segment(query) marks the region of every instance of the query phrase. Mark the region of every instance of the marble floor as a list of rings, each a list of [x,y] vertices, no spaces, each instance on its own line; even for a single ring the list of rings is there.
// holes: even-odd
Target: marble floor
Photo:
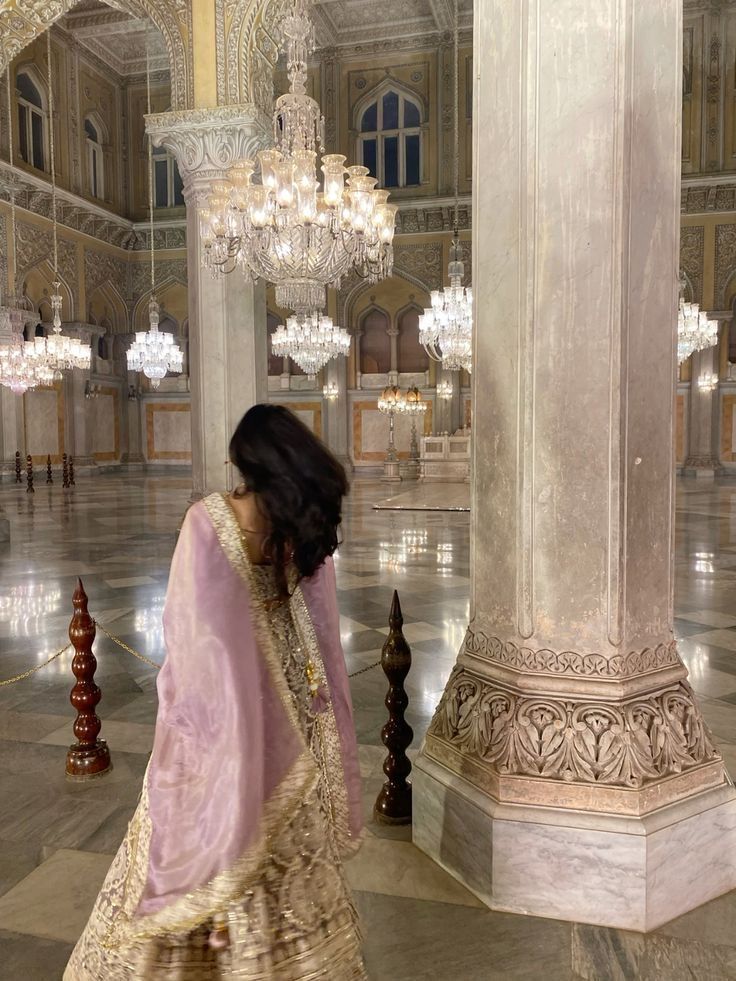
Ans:
[[[29,680],[0,688],[0,978],[10,981],[57,981],[136,802],[151,743],[156,706],[155,671],[100,637],[96,645],[103,698],[99,710],[115,766],[107,778],[80,784],[64,780],[64,757],[71,738],[70,656],[66,654]],[[661,981],[736,979],[736,893],[724,897],[647,935],[492,912],[413,847],[407,829],[385,829],[370,823],[367,843],[348,870],[366,932],[366,955],[372,981],[494,981],[502,979]],[[83,578],[94,617],[136,649],[159,662],[162,656],[161,612],[176,529],[189,494],[186,476],[106,476],[80,481],[72,491],[40,486],[32,498],[20,487],[0,486],[0,506],[11,527],[11,542],[0,544],[0,681],[40,663],[64,644],[76,576]],[[399,589],[413,659],[408,717],[419,745],[462,640],[468,616],[469,515],[465,512],[373,508],[388,497],[386,485],[357,479],[350,499],[337,566],[343,642],[350,672],[375,663],[384,640],[393,588]],[[682,653],[709,722],[733,773],[736,761],[736,481],[702,485],[693,481],[678,485],[676,627]],[[367,813],[382,783],[380,730],[384,720],[385,679],[375,667],[352,680]]]

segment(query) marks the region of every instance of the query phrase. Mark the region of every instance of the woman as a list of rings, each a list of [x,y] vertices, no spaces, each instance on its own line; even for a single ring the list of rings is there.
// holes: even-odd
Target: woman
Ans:
[[[232,496],[214,494],[189,509],[173,558],[164,616],[167,656],[158,678],[159,706],[153,751],[138,808],[63,977],[67,981],[250,979],[328,979],[336,981],[365,978],[355,913],[342,870],[342,858],[356,848],[361,830],[360,778],[347,677],[341,648],[333,561],[347,481],[342,467],[316,437],[290,412],[279,406],[256,405],[244,416],[231,441],[230,454],[244,481]]]

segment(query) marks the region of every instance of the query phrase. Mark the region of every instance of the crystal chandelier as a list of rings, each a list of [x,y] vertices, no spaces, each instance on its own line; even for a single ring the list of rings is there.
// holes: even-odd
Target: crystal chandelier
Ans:
[[[227,181],[215,182],[207,207],[200,215],[204,262],[216,274],[240,266],[247,275],[274,283],[278,305],[303,314],[326,308],[326,286],[338,288],[342,277],[354,270],[372,284],[392,274],[396,206],[388,203],[389,191],[375,189],[376,181],[363,166],[345,167],[345,155],[327,154],[321,160],[321,183],[317,176],[318,150],[322,151],[324,122],[318,103],[306,94],[307,55],[314,47],[306,0],[295,0],[283,26],[287,47],[288,92],[277,100],[273,119],[275,147],[258,152],[262,183],[251,182],[257,166],[252,159],[240,160],[229,172]]]
[[[452,399],[454,390],[452,382],[448,380],[442,380],[437,386],[437,397],[443,401],[449,401]]]
[[[313,376],[327,364],[329,360],[340,355],[347,355],[350,347],[350,335],[343,329],[333,324],[331,318],[318,314],[298,314],[287,319],[286,324],[278,326],[272,337],[272,351],[276,357],[289,357],[308,375]]]
[[[331,382],[323,386],[323,397],[331,402],[335,402],[339,397],[339,390],[338,386],[335,382]]]
[[[678,364],[682,364],[693,353],[715,345],[718,341],[718,322],[708,318],[708,314],[700,309],[698,304],[688,302],[681,296],[679,304],[677,335],[677,348]]]
[[[455,196],[454,215],[454,233],[448,269],[450,285],[441,291],[437,290],[431,292],[431,306],[419,317],[419,339],[429,355],[449,370],[472,370],[472,288],[463,288],[464,266],[459,238],[459,39],[457,0],[454,0],[454,192]]]
[[[159,306],[155,298],[151,297],[149,304],[149,331],[137,332],[133,343],[127,353],[128,370],[143,373],[151,382],[151,387],[156,390],[168,371],[181,372],[183,368],[183,355],[172,334],[159,331]]]
[[[91,363],[90,344],[63,334],[61,316],[62,305],[61,284],[58,273],[58,237],[54,126],[54,104],[51,42],[49,30],[47,37],[48,85],[48,120],[52,201],[53,268],[54,272],[53,292],[50,297],[52,313],[53,333],[47,337],[35,337],[24,349],[39,383],[48,385],[61,380],[63,371],[77,368],[89,370]]]
[[[166,375],[168,371],[179,372],[183,371],[183,354],[171,333],[159,331],[159,305],[155,296],[154,200],[153,181],[153,146],[149,135],[148,144],[149,223],[150,247],[150,271],[151,293],[149,304],[149,330],[136,333],[134,341],[127,352],[128,371],[141,372],[149,379],[154,390],[158,389],[161,381]],[[151,86],[150,55],[147,49],[147,113],[151,115]]]

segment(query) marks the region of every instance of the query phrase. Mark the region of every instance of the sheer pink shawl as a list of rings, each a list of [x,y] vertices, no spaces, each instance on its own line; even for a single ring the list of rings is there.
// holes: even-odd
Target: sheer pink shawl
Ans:
[[[193,928],[243,893],[257,875],[271,837],[287,823],[317,782],[318,770],[298,725],[262,606],[252,600],[251,569],[231,507],[222,495],[213,495],[190,509],[181,531],[172,563],[164,614],[164,627],[167,656],[158,678],[159,707],[147,785],[151,832],[145,885],[132,932],[147,935]],[[346,848],[359,837],[362,826],[360,778],[348,680],[340,641],[335,574],[331,559],[309,581],[304,581],[292,600],[292,610],[305,646],[316,643],[330,693],[331,709],[339,733],[343,768],[342,795],[345,805]]]

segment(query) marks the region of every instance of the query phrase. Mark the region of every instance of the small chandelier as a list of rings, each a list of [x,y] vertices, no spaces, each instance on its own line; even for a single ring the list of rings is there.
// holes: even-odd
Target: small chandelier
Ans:
[[[21,395],[38,385],[39,381],[30,359],[26,357],[25,352],[26,343],[21,334],[14,334],[8,339],[3,339],[0,343],[0,385],[7,387],[15,395]],[[0,315],[5,311],[0,310]]]
[[[279,325],[272,336],[272,351],[276,357],[289,357],[308,375],[313,376],[327,364],[329,360],[340,355],[347,355],[350,347],[350,335],[343,329],[333,324],[332,319],[324,315],[298,313],[286,320],[286,325]]]
[[[701,391],[708,392],[712,392],[717,389],[719,380],[717,375],[710,372],[706,372],[698,378],[698,387]]]
[[[678,364],[682,364],[693,353],[715,345],[718,341],[718,322],[708,318],[708,314],[700,309],[698,304],[687,302],[682,296],[679,302],[677,336],[677,348]]]
[[[339,396],[339,390],[338,386],[335,382],[331,382],[323,386],[323,397],[332,403],[337,400]]]
[[[396,206],[388,204],[389,191],[375,189],[377,181],[364,166],[345,166],[345,155],[326,154],[321,161],[321,182],[317,177],[318,150],[323,150],[324,122],[318,103],[306,94],[307,56],[314,47],[306,0],[295,0],[282,28],[287,42],[288,92],[277,99],[273,120],[275,147],[258,152],[261,184],[251,183],[257,163],[244,158],[229,170],[228,180],[215,182],[206,209],[199,213],[204,246],[203,261],[215,274],[232,271],[237,265],[253,279],[259,278],[275,284],[277,305],[301,313],[323,310],[326,305],[326,286],[339,288],[342,277],[354,270],[372,284],[392,274]]]
[[[154,222],[153,159],[153,146],[149,135],[148,145],[149,223],[150,247],[150,271],[151,293],[149,304],[149,331],[136,332],[135,339],[127,353],[128,371],[141,372],[149,379],[154,390],[158,389],[161,381],[169,371],[180,373],[183,369],[183,354],[171,333],[159,331],[159,305],[155,296],[155,255]],[[147,48],[146,67],[147,97],[147,113],[151,115],[151,83],[150,54]]]
[[[397,386],[388,386],[383,391],[377,402],[377,406],[378,410],[385,414],[390,415],[403,411],[403,406],[406,398]]]
[[[459,237],[459,36],[457,0],[454,0],[454,193],[454,233],[448,269],[450,285],[441,291],[435,290],[431,292],[431,306],[419,318],[419,339],[430,357],[439,362],[448,370],[472,370],[472,332],[473,328],[472,289],[463,287],[464,267]]]
[[[51,40],[50,30],[47,34],[48,89],[48,118],[50,170],[52,195],[51,201],[54,281],[52,293],[50,297],[53,331],[48,337],[35,337],[24,349],[39,383],[48,385],[61,380],[63,371],[76,368],[89,370],[91,365],[91,348],[81,340],[62,334],[62,322],[61,317],[62,305],[61,284],[58,273],[58,241],[57,196],[54,131],[54,103]]]
[[[428,403],[422,400],[421,394],[419,390],[415,385],[408,389],[406,394],[403,398],[401,406],[399,410],[405,414],[414,415],[424,414],[428,408]]]
[[[454,391],[452,382],[448,380],[442,380],[437,386],[437,397],[443,401],[451,401]]]
[[[151,387],[155,390],[159,388],[160,382],[169,371],[180,373],[183,369],[183,355],[172,334],[159,331],[159,306],[153,295],[149,302],[149,330],[136,333],[135,340],[127,352],[128,370],[143,373],[151,382]]]

